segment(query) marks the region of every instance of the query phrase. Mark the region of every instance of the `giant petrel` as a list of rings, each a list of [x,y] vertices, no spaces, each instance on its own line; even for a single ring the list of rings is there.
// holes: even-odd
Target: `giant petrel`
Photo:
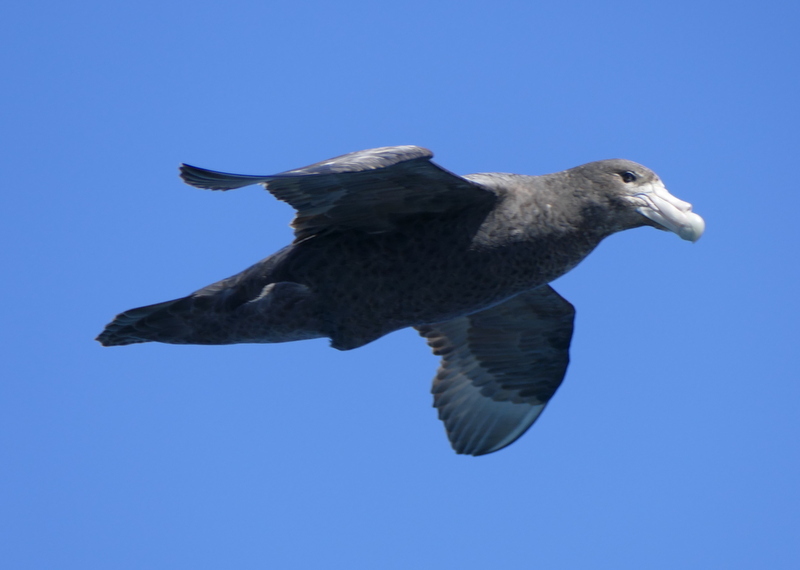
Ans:
[[[561,383],[568,364],[575,309],[547,284],[571,270],[609,234],[646,225],[671,231],[687,240],[696,241],[705,230],[702,218],[691,211],[691,205],[672,196],[655,173],[636,162],[618,159],[593,162],[558,173],[537,176],[497,173],[458,176],[431,162],[432,152],[416,146],[394,146],[356,152],[276,175],[254,176],[230,174],[181,165],[181,176],[188,185],[226,191],[257,183],[296,209],[293,243],[242,272],[179,299],[129,310],[117,316],[97,338],[105,347],[153,341],[180,344],[273,343],[325,337],[339,350],[355,349],[403,327],[415,327],[442,360],[432,388],[434,402],[455,452],[476,455],[494,452],[514,442],[533,424]]]

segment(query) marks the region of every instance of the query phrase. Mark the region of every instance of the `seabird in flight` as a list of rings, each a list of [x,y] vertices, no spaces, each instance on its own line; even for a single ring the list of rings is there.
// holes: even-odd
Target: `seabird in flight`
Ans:
[[[685,240],[696,241],[704,231],[704,222],[687,204],[671,195],[654,172],[635,162],[619,159],[594,162],[541,177],[493,172],[458,176],[431,162],[432,152],[416,146],[394,146],[356,152],[276,175],[255,176],[230,174],[181,165],[181,178],[194,187],[226,191],[257,183],[296,209],[293,243],[242,272],[179,299],[129,310],[117,316],[97,338],[105,347],[153,341],[180,344],[272,343],[327,337],[334,348],[350,351],[403,327],[415,327],[442,360],[433,384],[434,402],[455,452],[474,455],[490,454],[514,442],[533,424],[561,383],[568,364],[575,309],[547,284],[570,271],[609,234],[646,225],[673,232]]]

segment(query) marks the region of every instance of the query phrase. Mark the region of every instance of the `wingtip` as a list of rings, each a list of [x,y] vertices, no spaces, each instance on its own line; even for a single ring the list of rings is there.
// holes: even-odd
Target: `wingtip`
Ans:
[[[210,171],[184,163],[181,163],[179,167],[179,176],[185,183],[194,187],[213,190],[223,189],[225,188],[218,188],[213,185],[205,174]]]
[[[194,187],[204,189],[225,191],[242,187],[254,184],[266,182],[269,178],[262,176],[242,175],[227,173],[205,169],[184,163],[181,163],[179,167],[179,176],[186,183]]]

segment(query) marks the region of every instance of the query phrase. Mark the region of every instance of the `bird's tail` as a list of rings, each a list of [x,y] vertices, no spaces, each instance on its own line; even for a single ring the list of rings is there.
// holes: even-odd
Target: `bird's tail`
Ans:
[[[114,320],[106,326],[102,333],[95,339],[105,346],[118,346],[155,341],[162,342],[180,343],[190,329],[185,319],[181,317],[182,306],[188,299],[182,298],[174,300],[128,310],[116,316]]]

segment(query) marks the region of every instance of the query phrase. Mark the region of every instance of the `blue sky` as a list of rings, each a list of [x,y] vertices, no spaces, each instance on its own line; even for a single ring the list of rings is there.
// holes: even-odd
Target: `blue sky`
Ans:
[[[547,568],[797,568],[800,561],[798,302],[798,79],[800,7],[788,2],[357,2],[31,2],[0,7],[3,88],[0,92],[2,320],[0,326],[0,556],[6,568]],[[695,245],[649,227],[613,236],[555,286],[579,311],[567,380],[535,426],[516,444],[489,457],[460,457],[451,451],[427,393],[438,362],[414,331],[402,330],[354,352],[336,352],[322,340],[280,345],[102,347],[91,339],[119,311],[181,296],[245,268],[291,241],[291,209],[256,187],[223,194],[189,188],[176,177],[179,162],[243,173],[276,173],[361,148],[412,143],[433,149],[440,164],[457,173],[496,171],[542,174],[605,158],[624,157],[648,165],[707,221],[706,235]]]

